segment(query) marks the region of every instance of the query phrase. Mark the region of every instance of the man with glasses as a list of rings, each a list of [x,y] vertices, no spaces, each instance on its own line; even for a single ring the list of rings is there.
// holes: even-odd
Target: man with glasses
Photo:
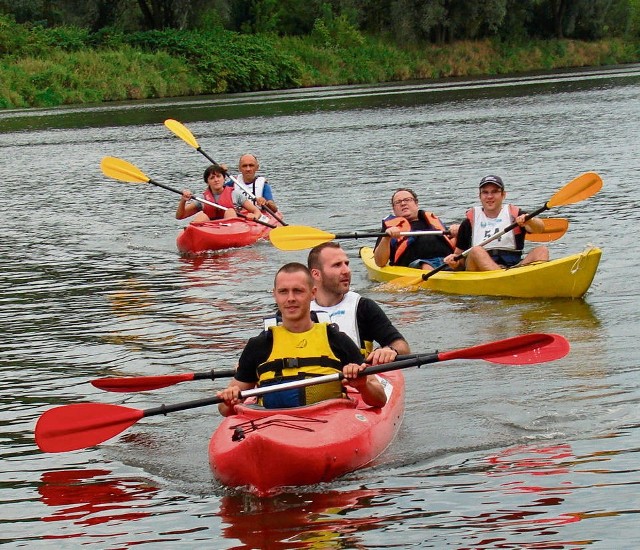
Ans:
[[[469,271],[485,271],[527,264],[538,261],[548,261],[549,253],[546,246],[535,247],[522,259],[526,232],[544,232],[544,223],[537,217],[525,222],[526,213],[514,205],[503,204],[506,194],[503,180],[498,176],[490,175],[482,178],[479,185],[479,196],[481,204],[467,211],[465,220],[460,224],[455,252],[443,260],[450,268],[456,270],[465,269]],[[503,230],[515,221],[518,227],[482,247],[478,245],[495,234]],[[471,248],[467,257],[456,261],[454,257]]]
[[[377,265],[381,267],[385,266],[388,262],[392,265],[415,267],[425,270],[431,270],[439,267],[443,264],[444,258],[452,253],[456,247],[455,240],[458,229],[458,224],[451,225],[448,230],[435,214],[419,209],[417,194],[410,188],[399,188],[393,194],[391,200],[393,214],[383,220],[382,230],[387,234],[383,237],[379,238],[374,249],[374,258]],[[443,231],[443,235],[401,236],[401,232],[416,231],[438,231]]]

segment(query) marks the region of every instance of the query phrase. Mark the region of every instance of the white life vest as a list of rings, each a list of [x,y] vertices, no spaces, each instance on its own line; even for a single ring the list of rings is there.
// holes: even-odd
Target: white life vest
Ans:
[[[329,315],[331,322],[337,324],[340,331],[348,335],[356,344],[359,348],[361,345],[361,341],[357,324],[357,307],[360,299],[360,295],[352,291],[348,291],[343,298],[338,304],[331,306],[319,306],[314,299],[311,303],[311,310],[317,312],[325,312]]]
[[[266,177],[258,176],[253,183],[249,184],[244,182],[242,174],[238,174],[235,179],[239,184],[237,189],[242,190],[242,185],[246,186],[248,190],[252,192],[255,197],[258,198],[262,197],[263,195],[264,186],[266,182]]]
[[[504,229],[513,222],[509,206],[504,204],[498,216],[494,218],[487,217],[481,206],[475,206],[473,214],[472,239],[472,246],[476,246],[500,231]],[[517,250],[514,231],[511,231],[484,246],[484,249]]]

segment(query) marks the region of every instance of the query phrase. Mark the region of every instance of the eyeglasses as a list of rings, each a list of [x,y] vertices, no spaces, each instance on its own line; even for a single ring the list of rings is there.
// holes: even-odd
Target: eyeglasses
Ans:
[[[415,201],[416,200],[412,197],[406,197],[408,198],[398,199],[393,201],[392,203],[394,206],[398,206],[403,204],[407,204]]]

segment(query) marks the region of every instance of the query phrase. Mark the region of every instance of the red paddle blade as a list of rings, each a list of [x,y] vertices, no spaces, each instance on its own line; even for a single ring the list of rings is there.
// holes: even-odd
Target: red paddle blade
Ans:
[[[185,373],[184,374],[153,376],[135,377],[105,378],[93,380],[91,384],[100,389],[105,391],[116,392],[128,392],[149,391],[166,387],[185,381],[194,380],[194,373]]]
[[[43,413],[36,424],[35,437],[38,447],[45,452],[62,452],[80,449],[96,445],[113,437],[132,425],[144,416],[142,410],[117,405],[88,403],[59,406]]]
[[[492,362],[502,364],[520,365],[541,363],[559,359],[567,355],[570,348],[569,342],[562,336],[557,334],[537,333],[532,333],[476,346],[438,354],[439,360],[464,359],[481,359]]]

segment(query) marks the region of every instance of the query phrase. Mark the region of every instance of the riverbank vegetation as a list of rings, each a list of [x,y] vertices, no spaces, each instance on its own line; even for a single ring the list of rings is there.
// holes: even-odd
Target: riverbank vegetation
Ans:
[[[574,67],[630,63],[640,61],[640,0],[333,0],[86,0],[0,0],[0,108],[44,106],[317,86],[518,73]]]

